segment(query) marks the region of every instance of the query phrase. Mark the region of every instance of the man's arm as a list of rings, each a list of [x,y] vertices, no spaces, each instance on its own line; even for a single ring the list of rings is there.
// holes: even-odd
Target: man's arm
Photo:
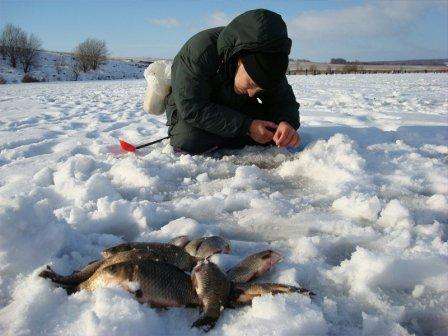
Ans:
[[[283,80],[275,90],[268,90],[260,94],[263,104],[266,104],[273,117],[275,122],[279,124],[284,121],[291,125],[296,131],[300,126],[300,119],[299,110],[300,104],[296,100],[294,93],[285,76],[284,80]]]
[[[237,111],[222,105],[217,104],[211,101],[211,86],[209,82],[214,73],[216,65],[210,64],[209,58],[206,51],[201,56],[196,59],[192,60],[184,56],[177,57],[173,65],[172,84],[172,92],[178,112],[183,119],[188,123],[194,126],[215,134],[225,137],[235,137],[248,134],[253,119]]]

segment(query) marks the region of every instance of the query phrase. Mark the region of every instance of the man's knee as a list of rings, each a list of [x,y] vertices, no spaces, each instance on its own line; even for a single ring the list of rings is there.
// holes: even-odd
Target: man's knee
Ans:
[[[179,132],[174,129],[170,131],[170,143],[173,147],[192,154],[198,154],[206,152],[220,145],[219,140],[215,135],[209,133],[198,129],[190,128],[190,129],[181,131]]]

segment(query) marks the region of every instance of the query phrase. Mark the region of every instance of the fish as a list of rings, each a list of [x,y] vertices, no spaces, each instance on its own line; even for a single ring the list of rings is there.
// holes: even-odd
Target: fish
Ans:
[[[182,245],[187,244],[188,236],[180,236],[173,239],[170,243],[148,242],[133,242],[120,244],[106,249],[102,251],[103,259],[94,261],[80,270],[75,271],[72,275],[63,276],[57,273],[49,266],[39,274],[41,277],[50,279],[56,283],[66,287],[67,291],[71,291],[71,287],[75,286],[88,279],[98,268],[108,266],[112,264],[136,258],[154,259],[172,264],[187,272],[191,272],[198,260],[202,259],[202,256],[216,253],[222,249],[226,252],[230,251],[230,245],[227,241],[220,237],[205,237],[208,239],[198,239],[200,249],[199,252],[200,257],[196,257],[186,252]]]
[[[241,306],[248,305],[252,303],[253,298],[258,297],[264,295],[269,295],[292,293],[296,293],[305,294],[311,296],[315,295],[312,291],[302,288],[294,286],[282,284],[274,283],[253,283],[249,284],[245,283],[234,283],[229,298],[228,305],[233,308],[237,306]]]
[[[174,245],[175,245],[179,247],[184,248],[190,241],[189,237],[185,235],[181,235],[181,236],[176,237],[172,239],[167,243]]]
[[[134,249],[113,254],[110,258],[106,259],[109,264],[118,262],[119,261],[126,261],[138,258],[143,259],[153,259],[171,264],[186,272],[191,272],[199,259],[190,255],[183,249],[177,246],[168,244],[164,244],[159,246],[155,245],[148,245],[143,249]]]
[[[230,241],[224,238],[217,236],[210,236],[208,237],[204,237],[192,240],[185,247],[185,251],[191,255],[195,257],[204,259],[214,254],[219,253],[229,254],[231,250]]]
[[[124,243],[117,245],[113,246],[102,251],[103,258],[108,258],[116,253],[121,252],[132,250],[147,250],[151,249],[152,250],[157,249],[161,250],[168,249],[175,245],[167,243],[153,242],[131,242],[129,243]]]
[[[160,258],[165,258],[167,263],[172,263],[176,265],[183,270],[190,272],[195,265],[199,258],[192,256],[188,253],[181,247],[168,243],[144,242],[134,242],[132,243],[126,243],[122,244],[106,249],[102,252],[103,257],[108,258],[119,252],[132,251],[132,250],[139,251],[154,253],[160,256]]]
[[[54,282],[63,286],[69,291],[71,291],[71,287],[78,285],[88,279],[98,270],[109,266],[115,264],[128,261],[145,260],[152,260],[159,261],[171,264],[177,267],[181,270],[190,272],[197,263],[197,259],[191,256],[182,249],[173,245],[169,248],[157,249],[133,250],[118,252],[113,254],[109,257],[102,260],[97,260],[89,264],[81,270],[77,271],[70,275],[64,276],[58,274],[48,266],[46,270],[42,271],[39,275],[44,278],[48,278]]]
[[[153,242],[133,242],[120,244],[106,249],[102,251],[103,258],[107,258],[116,253],[136,249],[140,250],[149,249],[169,249],[171,245],[183,249],[193,257],[204,259],[216,253],[230,253],[230,241],[218,236],[202,237],[189,242],[189,236],[180,236],[175,238],[174,238],[167,243]]]
[[[115,246],[104,251],[104,259],[94,260],[82,269],[67,276],[59,275],[49,267],[38,275],[44,278],[48,278],[62,287],[70,294],[80,290],[93,291],[99,288],[110,286],[118,286],[133,294],[138,302],[158,308],[181,307],[199,307],[203,314],[190,326],[201,329],[206,332],[214,327],[224,308],[234,308],[250,304],[255,297],[269,294],[296,293],[314,295],[314,293],[303,288],[275,283],[247,283],[269,270],[282,259],[280,253],[270,250],[258,252],[247,257],[234,267],[225,272],[207,258],[190,255],[184,248],[168,243],[128,243]],[[230,251],[230,246],[222,237],[205,237],[194,241],[196,252],[202,256],[214,251]],[[181,245],[185,239],[178,237]],[[200,251],[202,244],[204,251]]]
[[[184,272],[172,264],[153,260],[137,260],[117,263],[98,269],[89,279],[78,286],[77,290],[93,291],[99,288],[110,286],[119,286],[133,294],[138,302],[158,308],[179,307],[199,307],[202,303],[193,286],[190,275]]]
[[[217,265],[208,260],[204,260],[198,262],[198,263],[193,270],[191,277],[193,286],[198,296],[201,301],[201,305],[203,309],[203,313],[201,317],[192,324],[192,327],[197,327],[207,332],[214,327],[216,322],[219,318],[222,310],[227,304],[229,298],[231,287],[231,283],[226,275],[221,271]]]
[[[232,282],[239,283],[243,283],[251,281],[263,274],[269,270],[277,263],[282,260],[281,254],[275,251],[271,250],[266,250],[251,255],[247,257],[238,264],[232,268],[227,271],[227,275]]]

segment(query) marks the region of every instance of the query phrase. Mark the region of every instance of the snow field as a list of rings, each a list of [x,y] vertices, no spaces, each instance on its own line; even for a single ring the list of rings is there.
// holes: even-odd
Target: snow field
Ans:
[[[39,65],[31,68],[30,75],[40,81],[50,82],[57,81],[74,81],[123,79],[138,79],[143,78],[143,71],[145,66],[137,63],[117,60],[107,60],[101,67],[94,71],[82,72],[76,77],[73,69],[74,59],[72,55],[68,54],[44,51],[39,53],[37,61]],[[0,76],[8,83],[21,83],[24,73],[20,66],[12,68],[9,63],[10,62],[0,57]]]
[[[249,254],[268,248],[280,251],[285,259],[261,279],[306,287],[318,294],[314,300],[298,295],[267,296],[255,299],[251,307],[225,311],[211,335],[421,335],[425,334],[444,335],[448,330],[448,269],[447,220],[448,216],[447,131],[447,75],[290,76],[289,80],[301,104],[303,150],[291,150],[255,147],[213,156],[176,155],[166,140],[137,154],[116,154],[117,138],[122,137],[134,142],[143,138],[155,139],[166,134],[163,117],[153,117],[143,112],[141,102],[145,88],[145,81],[65,83],[0,86],[0,333],[8,335],[199,335],[190,325],[200,315],[196,309],[155,310],[141,305],[120,288],[105,288],[92,293],[80,292],[70,296],[36,274],[48,263],[58,272],[67,274],[99,257],[102,249],[124,241],[166,241],[178,235],[199,236],[217,234],[232,240],[232,255],[214,255],[212,260],[225,270]]]

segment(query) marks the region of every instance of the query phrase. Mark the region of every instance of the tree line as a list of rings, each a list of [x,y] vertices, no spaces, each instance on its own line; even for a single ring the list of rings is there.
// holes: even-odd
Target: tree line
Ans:
[[[10,63],[11,67],[16,68],[20,67],[26,75],[34,68],[39,66],[39,52],[41,51],[42,41],[34,34],[29,34],[20,27],[10,24],[6,24],[0,34],[0,55]],[[70,64],[76,80],[80,72],[85,72],[98,69],[106,60],[109,54],[105,41],[93,38],[88,38],[75,47],[73,51],[74,62]],[[55,64],[56,67],[62,64]]]

